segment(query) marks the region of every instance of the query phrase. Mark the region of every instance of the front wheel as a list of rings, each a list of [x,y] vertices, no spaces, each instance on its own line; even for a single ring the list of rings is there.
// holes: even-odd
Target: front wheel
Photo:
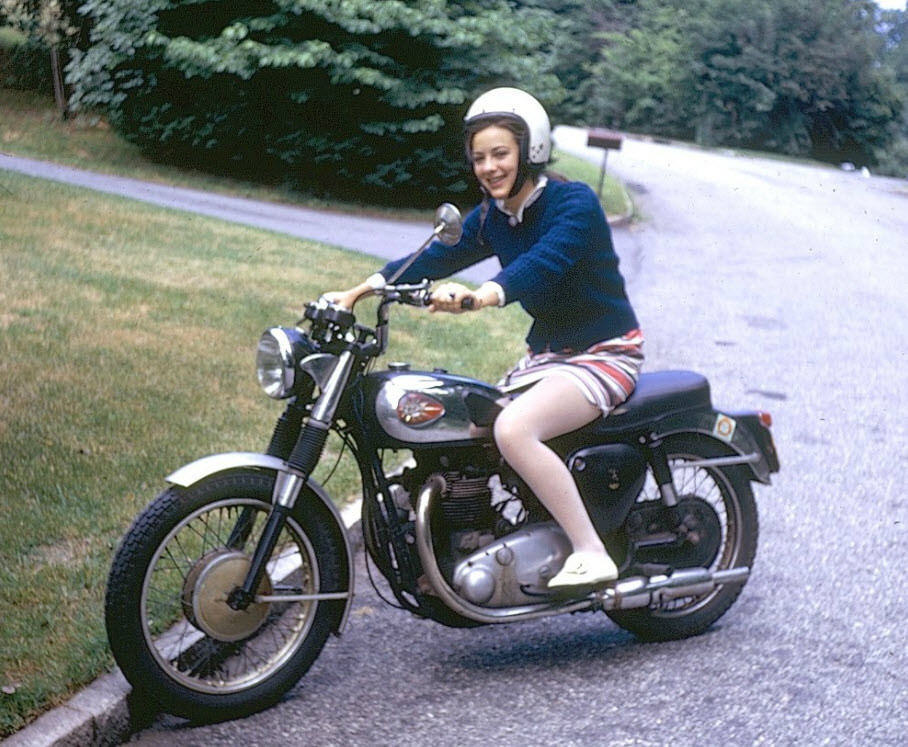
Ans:
[[[729,452],[714,440],[697,434],[683,434],[666,439],[665,445],[681,510],[686,511],[702,533],[710,535],[701,538],[697,552],[681,554],[665,551],[667,557],[652,557],[649,562],[662,563],[675,567],[700,566],[713,572],[743,566],[752,567],[757,548],[758,534],[757,509],[745,466],[716,467],[697,465],[698,461],[710,458],[728,456]],[[673,600],[656,607],[608,611],[609,617],[621,627],[648,641],[676,640],[700,634],[710,627],[731,607],[743,587],[742,582],[717,587],[704,595]],[[634,509],[644,512],[660,505],[660,495],[650,477]]]
[[[343,612],[344,600],[301,598],[348,591],[349,572],[343,541],[321,501],[304,491],[282,530],[253,603],[244,610],[233,610],[226,602],[231,591],[242,584],[270,509],[274,474],[247,470],[225,473],[188,488],[172,487],[162,493],[138,518],[118,548],[109,578],[105,606],[107,634],[115,659],[132,686],[155,699],[165,711],[197,721],[215,721],[249,714],[275,703],[311,666]]]

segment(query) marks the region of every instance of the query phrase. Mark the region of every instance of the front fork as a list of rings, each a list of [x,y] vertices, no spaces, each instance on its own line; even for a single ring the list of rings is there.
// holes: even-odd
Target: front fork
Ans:
[[[337,362],[314,407],[287,461],[290,471],[277,473],[273,490],[271,510],[256,547],[244,583],[233,591],[228,598],[228,605],[235,610],[246,609],[254,600],[255,594],[265,574],[267,561],[272,554],[288,516],[294,507],[302,489],[321,458],[329,430],[342,395],[351,374],[355,358],[354,353],[348,350],[339,355]]]

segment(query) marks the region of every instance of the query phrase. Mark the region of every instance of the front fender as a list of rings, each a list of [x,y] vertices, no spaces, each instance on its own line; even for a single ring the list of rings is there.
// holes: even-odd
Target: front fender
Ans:
[[[166,477],[166,481],[177,486],[187,488],[216,474],[233,470],[253,468],[272,471],[278,473],[299,474],[282,459],[264,454],[251,452],[231,452],[206,456],[181,467]],[[309,477],[306,482],[306,486],[325,506],[335,521],[339,534],[342,538],[347,558],[347,564],[349,571],[349,587],[351,592],[347,598],[344,612],[339,621],[334,633],[340,634],[345,626],[352,604],[355,585],[354,575],[355,571],[353,551],[346,527],[340,513],[328,494],[321,485]]]

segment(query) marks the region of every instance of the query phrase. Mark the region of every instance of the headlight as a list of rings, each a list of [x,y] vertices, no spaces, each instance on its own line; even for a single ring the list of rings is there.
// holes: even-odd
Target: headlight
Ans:
[[[257,346],[256,365],[258,380],[267,395],[276,399],[286,398],[292,396],[297,382],[298,362],[302,357],[312,352],[313,347],[311,343],[299,330],[279,327],[275,327],[265,331],[261,337]]]

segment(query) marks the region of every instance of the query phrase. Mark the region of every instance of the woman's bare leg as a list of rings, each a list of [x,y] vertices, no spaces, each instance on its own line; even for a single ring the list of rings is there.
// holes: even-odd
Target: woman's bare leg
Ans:
[[[587,400],[576,384],[564,375],[552,375],[542,380],[512,402],[498,415],[494,431],[496,442],[503,457],[527,484],[566,533],[572,544],[574,552],[606,556],[606,551],[591,521],[572,476],[561,458],[546,445],[545,441],[584,426],[601,416],[601,411]]]

